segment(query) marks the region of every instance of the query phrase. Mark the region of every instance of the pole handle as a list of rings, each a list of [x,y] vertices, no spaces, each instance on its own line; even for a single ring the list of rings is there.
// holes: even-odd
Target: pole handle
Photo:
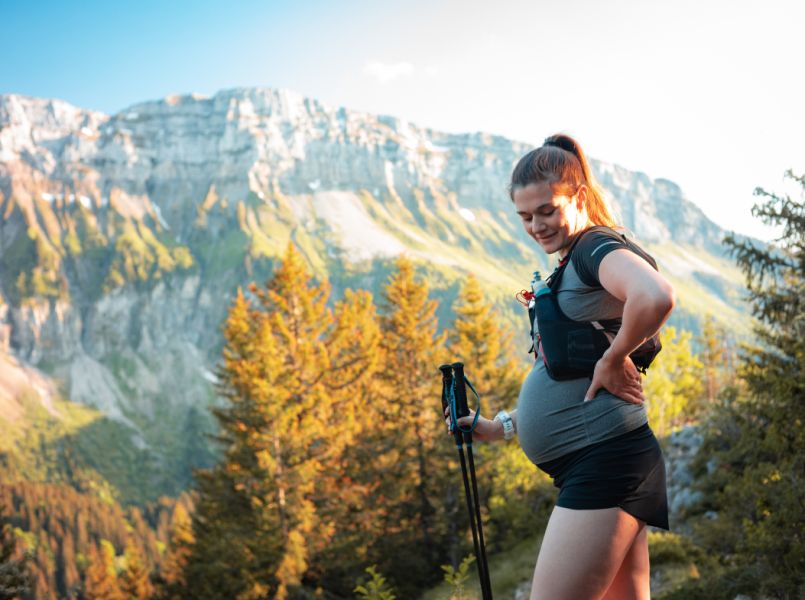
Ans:
[[[452,364],[453,370],[454,370],[456,406],[457,416],[460,417],[468,416],[470,413],[467,401],[466,387],[463,362],[456,362]]]
[[[452,366],[448,364],[439,365],[439,368],[442,373],[442,380],[443,384],[441,398],[442,409],[443,413],[446,411],[449,405],[449,395],[453,380]]]

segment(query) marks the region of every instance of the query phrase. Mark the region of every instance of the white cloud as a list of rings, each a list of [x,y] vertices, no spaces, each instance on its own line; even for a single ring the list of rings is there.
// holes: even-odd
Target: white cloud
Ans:
[[[408,62],[386,63],[378,61],[371,61],[364,64],[363,73],[372,77],[382,84],[385,84],[404,76],[410,76],[414,71],[414,66]]]
[[[476,218],[473,212],[470,210],[466,208],[460,208],[459,213],[466,221],[471,222],[475,222]]]

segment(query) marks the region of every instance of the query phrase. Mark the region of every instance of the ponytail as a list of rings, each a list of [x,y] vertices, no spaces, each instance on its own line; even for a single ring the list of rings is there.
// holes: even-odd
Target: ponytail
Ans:
[[[542,146],[531,151],[521,158],[513,170],[509,191],[512,198],[515,190],[534,183],[547,182],[557,191],[568,196],[575,194],[582,184],[587,187],[587,195],[585,205],[590,221],[595,225],[602,225],[613,228],[619,228],[605,199],[603,190],[593,176],[586,158],[579,144],[572,137],[562,134],[557,134],[546,138]]]

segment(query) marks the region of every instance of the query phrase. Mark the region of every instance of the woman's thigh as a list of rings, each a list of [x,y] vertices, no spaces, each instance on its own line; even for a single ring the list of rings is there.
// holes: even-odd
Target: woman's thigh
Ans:
[[[624,559],[637,536],[644,527],[644,523],[617,507],[593,510],[577,510],[555,507],[549,520],[539,554],[532,584],[531,600],[591,600],[603,597],[616,575]]]
[[[613,581],[610,585],[603,600],[648,600],[650,596],[650,573],[649,554],[646,528],[643,527],[626,555]]]

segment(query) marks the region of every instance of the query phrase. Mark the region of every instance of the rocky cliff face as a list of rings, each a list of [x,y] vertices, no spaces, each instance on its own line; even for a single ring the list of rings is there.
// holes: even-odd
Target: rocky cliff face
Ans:
[[[399,119],[330,108],[291,92],[260,89],[234,89],[210,97],[178,96],[140,104],[113,116],[82,110],[60,101],[0,95],[0,346],[23,363],[46,372],[70,400],[94,407],[127,429],[131,445],[148,454],[161,470],[182,469],[166,457],[164,441],[186,426],[191,409],[207,406],[212,398],[213,371],[220,347],[220,325],[235,287],[270,273],[272,261],[291,240],[300,247],[317,275],[329,275],[337,289],[356,280],[345,272],[377,272],[376,264],[405,251],[455,279],[471,271],[495,290],[521,289],[535,263],[544,265],[511,210],[505,187],[513,164],[528,148],[522,143],[484,134],[451,135],[420,128]],[[736,277],[718,245],[724,233],[691,204],[675,184],[594,160],[593,166],[624,222],[649,247],[667,249],[658,256],[662,268],[679,281],[691,315],[704,306],[727,319],[739,314]]]
[[[27,199],[45,196],[55,202],[67,185],[71,195],[63,199],[101,208],[117,193],[128,217],[150,216],[178,235],[191,230],[197,208],[214,184],[217,196],[241,201],[253,194],[265,201],[279,191],[286,196],[308,195],[337,190],[367,190],[377,197],[392,191],[407,199],[415,189],[453,195],[461,207],[497,210],[506,207],[505,186],[513,163],[528,149],[524,144],[485,134],[451,135],[416,127],[403,120],[331,108],[291,92],[262,89],[234,89],[207,98],[191,95],[143,103],[112,117],[75,108],[63,102],[8,95],[0,97],[0,187],[7,198]],[[686,200],[680,188],[668,180],[655,180],[615,165],[593,161],[595,172],[611,193],[626,226],[647,242],[673,241],[709,245],[717,251],[718,235],[724,233]]]

